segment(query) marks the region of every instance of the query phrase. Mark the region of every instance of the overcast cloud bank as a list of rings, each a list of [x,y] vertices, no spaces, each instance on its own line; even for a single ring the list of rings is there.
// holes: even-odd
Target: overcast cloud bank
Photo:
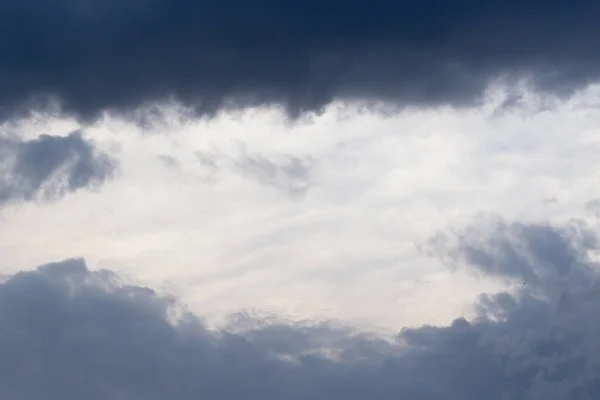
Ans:
[[[543,225],[511,224],[498,220],[473,226],[487,238],[479,242],[467,235],[437,245],[435,254],[452,254],[453,259],[466,258],[465,267],[518,281],[527,277],[527,285],[519,285],[514,291],[482,296],[477,304],[478,315],[472,322],[459,318],[447,327],[428,326],[404,330],[392,341],[330,324],[243,319],[218,332],[206,329],[201,320],[178,307],[176,300],[147,288],[124,284],[110,271],[89,271],[82,259],[67,260],[13,275],[0,285],[1,362],[0,391],[3,397],[24,399],[57,398],[123,399],[128,398],[160,399],[170,397],[181,399],[204,397],[230,399],[246,398],[383,399],[400,398],[431,399],[595,399],[600,393],[600,355],[598,347],[600,288],[596,264],[588,257],[596,243],[594,235],[582,226],[555,227]]]
[[[499,79],[511,83],[527,78],[535,90],[565,96],[599,78],[600,60],[595,47],[600,39],[600,28],[596,20],[600,7],[596,1],[513,0],[495,1],[462,0],[450,2],[406,0],[294,0],[226,1],[153,0],[147,1],[61,0],[50,3],[39,0],[8,0],[0,5],[0,87],[0,115],[6,119],[43,106],[50,98],[58,102],[64,111],[83,120],[94,120],[106,111],[133,116],[140,107],[155,108],[158,103],[180,102],[198,115],[212,115],[223,109],[276,105],[284,107],[291,117],[321,109],[335,99],[365,102],[386,102],[393,106],[468,105],[478,101],[489,84]]]

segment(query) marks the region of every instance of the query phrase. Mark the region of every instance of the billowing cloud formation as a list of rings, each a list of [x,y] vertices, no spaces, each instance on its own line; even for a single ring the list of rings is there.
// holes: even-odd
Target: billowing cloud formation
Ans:
[[[297,325],[274,321],[243,320],[226,331],[217,332],[206,329],[198,318],[180,311],[178,317],[174,300],[146,288],[121,284],[116,276],[106,271],[90,272],[81,259],[41,266],[35,271],[17,273],[0,285],[0,394],[4,398],[174,399],[210,398],[233,399],[249,398],[276,399],[380,399],[403,398],[431,400],[528,399],[536,400],[595,399],[600,395],[599,313],[600,287],[596,264],[589,260],[588,252],[593,249],[593,235],[578,226],[563,228],[499,223],[484,231],[488,240],[476,244],[474,237],[460,237],[452,254],[455,259],[467,259],[471,268],[509,278],[533,278],[515,292],[482,297],[478,304],[478,316],[472,323],[460,318],[447,327],[425,327],[401,331],[395,343],[328,325]]]
[[[108,156],[97,151],[91,143],[85,140],[80,132],[74,132],[65,137],[59,136],[42,135],[34,140],[22,141],[0,137],[0,205],[5,203],[41,199],[51,200],[86,187],[95,186],[101,183],[111,176],[115,169],[117,163]]]
[[[334,99],[389,101],[400,106],[408,104],[427,105],[471,103],[493,79],[500,77],[529,77],[538,89],[564,94],[598,78],[600,60],[596,51],[600,28],[596,20],[600,7],[597,1],[519,0],[490,1],[468,0],[445,2],[426,0],[258,0],[191,1],[187,0],[110,1],[102,0],[73,1],[7,0],[0,7],[0,88],[0,112],[5,118],[34,106],[38,99],[52,97],[60,101],[64,110],[83,118],[94,118],[104,110],[126,113],[157,101],[179,100],[203,115],[228,107],[280,104],[293,115],[309,110],[319,110]]]

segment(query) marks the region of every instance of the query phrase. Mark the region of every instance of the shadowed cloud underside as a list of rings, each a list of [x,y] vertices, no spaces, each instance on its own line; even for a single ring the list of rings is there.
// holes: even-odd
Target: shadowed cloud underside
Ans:
[[[203,397],[229,399],[253,398],[272,399],[302,398],[321,399],[388,399],[395,398],[472,400],[481,399],[595,399],[600,393],[598,337],[600,294],[597,267],[587,256],[593,248],[592,234],[580,226],[560,227],[513,224],[497,221],[482,228],[488,240],[476,244],[470,236],[459,237],[460,246],[446,249],[470,260],[469,267],[487,273],[494,263],[493,273],[515,279],[532,273],[535,282],[511,292],[482,296],[478,302],[478,316],[471,323],[460,317],[447,327],[428,326],[402,330],[393,342],[333,324],[293,324],[275,320],[235,319],[228,328],[218,332],[207,329],[199,318],[182,311],[173,298],[159,294],[147,288],[124,284],[110,271],[89,271],[83,260],[75,259],[47,265],[8,277],[0,286],[0,370],[0,394],[6,398],[160,399],[170,397],[183,399]],[[468,256],[476,246],[491,259]],[[518,263],[509,262],[509,253]],[[437,256],[444,246],[437,246]]]
[[[600,63],[596,50],[600,29],[596,19],[600,5],[591,0],[559,1],[506,1],[358,0],[258,0],[193,1],[187,0],[112,1],[100,0],[73,1],[9,0],[0,4],[0,87],[0,115],[5,119],[43,105],[48,98],[58,101],[64,111],[84,120],[95,119],[105,111],[134,116],[140,107],[152,107],[158,103],[178,101],[198,115],[211,115],[223,109],[271,105],[283,106],[292,117],[321,109],[335,99],[365,102],[385,102],[394,106],[463,105],[474,104],[493,80],[529,78],[533,88],[565,96],[597,79]]]

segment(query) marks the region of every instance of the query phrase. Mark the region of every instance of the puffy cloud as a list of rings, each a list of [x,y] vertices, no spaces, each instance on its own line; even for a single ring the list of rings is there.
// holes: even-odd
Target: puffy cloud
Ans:
[[[0,205],[5,203],[40,199],[53,200],[66,194],[87,187],[93,187],[99,185],[112,175],[116,167],[116,162],[108,156],[96,150],[92,144],[84,139],[80,132],[74,132],[66,136],[58,136],[42,135],[35,139],[26,141],[21,141],[9,138],[0,138]]]
[[[466,345],[471,355],[491,357],[492,364],[497,368],[496,398],[519,399],[591,399],[600,395],[600,354],[598,346],[599,319],[595,310],[600,303],[600,281],[598,275],[598,264],[592,259],[597,246],[596,236],[583,225],[577,222],[561,228],[544,225],[513,223],[493,219],[476,225],[453,237],[439,237],[434,240],[433,253],[453,262],[470,266],[474,271],[515,281],[518,287],[514,290],[491,295],[482,295],[477,305],[478,317],[472,324],[458,320],[449,328],[423,328],[408,332],[412,343],[428,351],[440,351],[439,345],[451,339],[458,349]]]
[[[327,0],[195,1],[183,0],[115,1],[97,0],[75,1],[5,0],[0,8],[0,72],[0,112],[5,118],[35,106],[48,97],[60,101],[64,110],[84,119],[95,118],[104,111],[127,113],[156,102],[177,100],[206,116],[224,108],[276,104],[284,106],[291,115],[320,110],[334,99],[389,102],[396,105],[464,105],[476,100],[495,78],[531,78],[535,88],[564,95],[598,78],[600,60],[595,54],[600,31],[596,18],[600,5],[592,0],[557,1],[551,0],[486,2],[471,0],[444,3],[428,0]]]
[[[0,285],[0,394],[7,398],[66,398],[115,399],[171,397],[181,399],[204,397],[230,399],[244,398],[385,399],[393,398],[446,399],[594,399],[600,395],[600,354],[598,347],[600,288],[596,265],[588,254],[594,247],[593,235],[582,226],[558,227],[539,225],[508,224],[500,221],[479,229],[488,240],[477,242],[482,236],[459,235],[454,245],[437,243],[436,254],[441,255],[444,249],[476,270],[517,279],[526,275],[535,278],[533,285],[520,285],[515,291],[483,296],[478,303],[479,314],[472,322],[459,318],[447,327],[426,326],[401,331],[394,342],[331,324],[298,324],[275,320],[235,319],[228,328],[217,332],[206,328],[200,319],[181,310],[174,299],[143,287],[123,284],[111,271],[88,271],[83,260],[74,259],[42,266],[36,270],[12,275]],[[488,256],[471,257],[475,247]]]

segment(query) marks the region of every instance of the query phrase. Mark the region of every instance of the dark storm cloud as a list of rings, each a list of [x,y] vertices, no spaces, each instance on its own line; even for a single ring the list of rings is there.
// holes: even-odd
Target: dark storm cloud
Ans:
[[[530,400],[598,399],[600,395],[600,284],[596,265],[588,257],[593,235],[578,226],[564,228],[500,223],[485,229],[486,241],[476,242],[480,237],[460,236],[460,246],[445,249],[469,260],[471,268],[516,279],[526,275],[535,278],[532,285],[521,286],[513,293],[506,292],[480,298],[477,318],[471,322],[459,318],[447,327],[428,326],[400,331],[395,343],[328,324],[298,325],[275,321],[245,319],[232,323],[231,329],[218,332],[208,330],[196,316],[177,311],[176,302],[149,289],[120,283],[118,277],[107,271],[89,271],[82,260],[68,260],[13,275],[0,285],[0,397],[9,399],[195,399],[199,398],[314,399]],[[480,248],[487,256],[471,257],[472,248]]]
[[[5,138],[0,138],[0,205],[12,202],[25,201],[40,199],[51,200],[86,187],[93,187],[99,185],[112,175],[116,166],[116,162],[104,154],[98,152],[90,142],[86,141],[79,132],[74,132],[65,137],[45,135],[29,141],[21,141]]]
[[[537,89],[564,95],[599,77],[600,58],[596,50],[600,39],[599,2],[590,0],[514,0],[492,1],[470,0],[446,1],[420,0],[224,0],[220,1],[198,0],[57,0],[6,0],[0,6],[0,111],[5,118],[39,105],[50,96],[59,99],[64,110],[85,119],[94,118],[105,109],[123,114],[158,101],[177,100],[206,115],[227,107],[280,104],[292,115],[319,110],[334,99],[387,101],[396,105],[463,105],[473,103],[492,80],[499,77],[531,77]]]

